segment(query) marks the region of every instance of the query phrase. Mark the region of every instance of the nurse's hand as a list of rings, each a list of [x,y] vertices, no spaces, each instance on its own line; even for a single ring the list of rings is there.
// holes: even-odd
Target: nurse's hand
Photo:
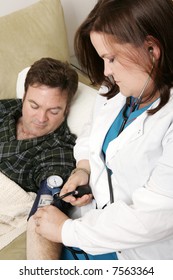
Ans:
[[[39,234],[43,237],[53,242],[55,242],[62,243],[61,234],[62,227],[64,223],[68,218],[69,220],[68,216],[67,216],[57,208],[53,206],[49,205],[38,209],[37,211],[33,216],[35,222],[36,228],[35,230],[37,234]]]
[[[85,185],[88,183],[89,179],[89,175],[85,172],[82,170],[78,170],[77,172],[71,175],[66,183],[63,187],[60,193],[60,196],[65,195],[66,193],[74,191],[79,186]],[[64,198],[63,200],[70,203],[74,206],[83,206],[90,203],[91,202],[93,198],[92,194],[86,194],[79,198],[77,198],[72,195],[70,195]]]

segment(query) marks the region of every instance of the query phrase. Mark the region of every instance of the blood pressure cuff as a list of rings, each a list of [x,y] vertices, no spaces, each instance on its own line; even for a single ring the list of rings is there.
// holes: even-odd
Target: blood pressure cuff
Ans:
[[[68,215],[69,211],[72,207],[72,205],[71,204],[57,198],[57,200],[55,195],[53,198],[52,193],[48,188],[47,183],[47,179],[43,181],[42,181],[35,200],[32,207],[28,217],[28,220],[36,212],[38,208],[43,207],[47,205],[49,205],[53,203],[53,205],[59,209],[67,215]]]

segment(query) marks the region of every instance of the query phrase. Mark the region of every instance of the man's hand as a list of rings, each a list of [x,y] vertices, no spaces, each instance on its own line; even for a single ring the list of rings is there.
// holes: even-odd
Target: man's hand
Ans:
[[[39,234],[45,238],[46,238],[51,241],[61,243],[62,241],[61,237],[61,233],[62,227],[64,223],[68,218],[69,220],[68,216],[67,216],[57,208],[53,206],[49,205],[38,209],[36,213],[33,216],[36,226],[36,233]]]

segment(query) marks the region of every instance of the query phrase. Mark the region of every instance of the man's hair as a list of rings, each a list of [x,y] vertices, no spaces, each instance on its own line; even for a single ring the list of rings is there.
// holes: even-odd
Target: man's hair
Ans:
[[[58,60],[51,58],[47,57],[49,58],[42,58],[31,65],[31,67],[28,72],[26,77],[24,86],[25,90],[25,97],[29,86],[36,86],[45,85],[51,88],[58,88],[67,95],[67,109],[68,109],[71,103],[72,99],[76,92],[78,87],[78,75],[76,71],[71,67],[69,63],[65,62],[62,62]]]

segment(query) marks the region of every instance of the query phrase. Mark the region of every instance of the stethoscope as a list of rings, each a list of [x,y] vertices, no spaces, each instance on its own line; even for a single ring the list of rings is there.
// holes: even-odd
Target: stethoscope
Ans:
[[[129,118],[131,113],[137,110],[138,110],[140,103],[140,101],[136,100],[135,100],[131,102],[131,97],[127,97],[126,100],[126,102],[122,113],[123,121],[118,132],[117,137],[118,137],[120,133],[124,130],[126,124]],[[127,116],[127,111],[129,107],[130,109],[130,111],[128,115]]]

